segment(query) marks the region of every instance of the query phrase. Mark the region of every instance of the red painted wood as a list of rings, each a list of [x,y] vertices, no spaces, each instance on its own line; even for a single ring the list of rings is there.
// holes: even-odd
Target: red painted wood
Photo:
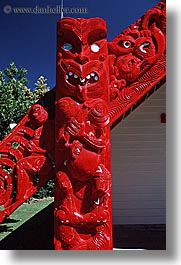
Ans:
[[[51,177],[55,175],[55,249],[90,249],[95,250],[112,249],[111,177],[110,154],[110,124],[114,123],[129,110],[142,101],[146,94],[159,84],[166,75],[165,37],[166,25],[166,10],[165,1],[161,1],[158,5],[146,12],[142,18],[138,20],[108,44],[106,40],[106,24],[101,18],[81,19],[65,18],[58,21],[57,34],[57,54],[56,87],[45,95],[39,102],[31,107],[25,116],[12,131],[0,144],[0,222],[48,181]]]
[[[57,62],[57,70],[55,131],[56,136],[55,153],[55,159],[57,171],[55,181],[55,249],[78,250],[112,250],[112,245],[111,183],[110,160],[110,121],[108,109],[109,105],[109,76],[108,53],[106,37],[106,28],[105,21],[99,18],[83,19],[63,18],[58,23]]]
[[[54,140],[54,123],[48,116],[48,112],[39,104],[34,104],[28,111],[28,112],[25,116],[5,139],[0,144],[0,203],[1,207],[0,216],[0,222],[2,222],[6,216],[10,215],[14,210],[31,196],[53,176],[54,166],[53,156]]]
[[[135,104],[149,91],[161,81],[166,76],[166,54],[165,56],[166,48],[166,8],[165,1],[162,1],[151,9],[146,12],[142,18],[138,20],[125,30],[112,41],[108,45],[109,49],[111,81],[110,85],[111,97],[110,112],[111,124],[115,122],[129,109]]]

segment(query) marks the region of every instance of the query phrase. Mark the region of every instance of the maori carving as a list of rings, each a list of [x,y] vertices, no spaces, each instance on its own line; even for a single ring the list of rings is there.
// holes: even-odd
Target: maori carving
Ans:
[[[166,10],[165,1],[162,1],[153,8],[147,11],[144,16],[129,27],[108,44],[109,49],[110,69],[110,80],[111,100],[110,111],[111,123],[113,123],[146,93],[165,76],[166,68],[165,50],[166,42],[165,38],[166,18]]]
[[[109,102],[108,83],[109,79],[108,58],[108,54],[106,38],[106,29],[105,22],[101,19],[97,18],[87,19],[78,19],[64,18],[58,22],[57,73],[55,125],[56,141],[55,158],[57,169],[55,191],[55,249],[84,250],[97,250],[112,249],[111,214],[111,184],[110,161],[109,113],[108,110]]]
[[[6,138],[0,143],[0,222],[2,222],[4,218],[10,214],[33,194],[53,176],[54,163],[53,158],[53,152],[54,141],[46,142],[47,137],[54,137],[54,133],[52,121],[48,117],[48,113],[42,105],[36,104],[30,108],[25,116]]]
[[[53,176],[55,177],[55,192],[54,229],[55,233],[54,240],[56,250],[107,250],[112,249],[112,229],[111,196],[112,188],[110,158],[110,125],[116,122],[129,111],[137,106],[147,95],[153,89],[163,82],[166,73],[165,52],[166,11],[165,1],[162,1],[153,8],[147,11],[142,18],[138,20],[120,34],[112,41],[108,43],[106,39],[106,26],[104,20],[99,18],[83,19],[64,18],[58,21],[57,32],[57,53],[56,76],[56,87],[45,95],[38,103],[32,106],[24,117],[6,138],[0,144],[0,223]]]

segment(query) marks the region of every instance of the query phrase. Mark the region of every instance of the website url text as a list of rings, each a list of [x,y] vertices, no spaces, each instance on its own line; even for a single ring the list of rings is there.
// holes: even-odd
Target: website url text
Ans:
[[[60,13],[67,14],[87,14],[88,12],[88,8],[86,7],[62,7],[59,5],[57,5],[53,7],[49,5],[48,5],[45,7],[41,7],[38,5],[37,5],[34,7],[13,7],[9,5],[5,5],[7,6],[4,6],[3,11],[6,14],[44,14],[62,14]]]

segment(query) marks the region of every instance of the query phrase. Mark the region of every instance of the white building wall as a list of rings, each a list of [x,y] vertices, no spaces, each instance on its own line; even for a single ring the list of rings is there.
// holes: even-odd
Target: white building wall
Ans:
[[[111,140],[113,187],[113,224],[165,224],[166,191],[166,124],[160,122],[160,114],[166,112],[166,93],[165,84],[160,88],[123,121],[116,126],[111,132]]]

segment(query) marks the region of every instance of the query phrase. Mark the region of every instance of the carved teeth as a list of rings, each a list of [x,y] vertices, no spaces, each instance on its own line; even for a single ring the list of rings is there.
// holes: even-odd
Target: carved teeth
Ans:
[[[70,71],[71,72],[67,72],[66,76],[66,80],[69,80],[69,78],[71,78],[70,81],[69,82],[73,81],[73,78],[76,79],[80,78],[79,79],[80,83],[83,85],[84,85],[89,82],[91,83],[96,82],[100,79],[99,78],[97,74],[95,73],[97,72],[92,72],[89,74],[84,78],[80,77],[76,74]]]

